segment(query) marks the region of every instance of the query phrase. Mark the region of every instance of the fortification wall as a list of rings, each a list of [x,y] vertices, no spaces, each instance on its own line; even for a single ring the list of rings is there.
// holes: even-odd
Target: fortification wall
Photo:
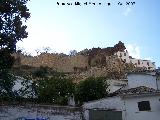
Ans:
[[[88,68],[88,57],[83,55],[69,56],[62,56],[58,54],[42,53],[44,54],[41,54],[37,56],[25,56],[21,54],[17,55],[18,54],[14,54],[15,58],[20,58],[20,63],[17,65],[25,65],[35,67],[46,66],[52,68],[57,71],[62,72],[74,72],[76,70],[84,70]]]
[[[26,56],[22,54],[16,54],[14,55],[16,59],[20,59],[17,61],[19,61],[18,65],[25,65],[33,67],[47,66],[59,72],[63,72],[70,73],[67,75],[70,75],[74,80],[79,81],[91,76],[100,77],[100,76],[105,77],[109,77],[113,79],[115,78],[117,79],[124,78],[125,72],[128,71],[135,69],[133,65],[129,63],[124,63],[120,58],[119,60],[118,56],[114,54],[119,51],[123,51],[126,49],[124,45],[120,40],[119,43],[115,45],[113,46],[115,47],[109,47],[101,49],[102,48],[95,48],[84,50],[79,52],[75,55],[69,56],[69,55],[53,53],[41,53],[40,55],[36,56]]]

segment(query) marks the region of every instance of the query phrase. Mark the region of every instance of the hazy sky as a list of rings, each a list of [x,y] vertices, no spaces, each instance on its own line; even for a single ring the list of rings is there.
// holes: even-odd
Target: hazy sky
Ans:
[[[156,62],[156,66],[160,66],[160,0],[31,0],[28,4],[31,14],[31,18],[28,20],[27,25],[28,26],[27,30],[29,34],[28,38],[23,40],[23,42],[18,42],[18,46],[22,48],[35,55],[35,50],[40,49],[44,47],[51,47],[52,51],[68,53],[71,50],[75,49],[78,51],[82,50],[86,48],[101,47],[103,48],[115,45],[119,41],[124,42],[129,52],[133,57],[145,59],[150,59],[155,62]],[[90,4],[88,5],[84,5],[85,2],[93,2],[97,5]],[[135,2],[135,5],[126,5],[126,2]],[[68,2],[73,4],[71,5],[62,5],[62,2],[66,3]],[[75,1],[81,3],[81,6],[75,5]],[[122,3],[122,5],[118,5],[118,1]],[[110,3],[109,7],[107,3]],[[58,6],[57,2],[60,4]],[[101,3],[101,5],[98,4]]]

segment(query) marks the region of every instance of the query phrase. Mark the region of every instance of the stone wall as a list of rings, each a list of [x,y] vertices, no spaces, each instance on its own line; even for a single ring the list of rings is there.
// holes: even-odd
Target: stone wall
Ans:
[[[125,49],[124,42],[123,44],[120,40],[119,43],[115,45],[113,46],[115,47],[99,48],[93,48],[88,50],[82,51],[81,51],[75,55],[69,56],[69,55],[53,53],[42,53],[39,55],[32,57],[34,56],[29,56],[19,53],[12,55],[15,56],[16,60],[16,65],[25,65],[35,67],[46,66],[52,68],[57,71],[62,72],[82,72],[86,71],[91,67],[100,67],[105,66],[106,62],[106,56],[111,56],[115,54],[113,53],[120,51],[124,51]]]
[[[115,56],[106,56],[106,58],[105,65],[96,65],[92,67],[92,65],[87,71],[79,72],[79,73],[77,72],[73,74],[70,74],[70,77],[74,79],[77,83],[78,82],[85,79],[89,77],[106,77],[108,79],[122,79],[126,78],[126,77],[125,73],[130,71],[134,71],[136,69],[133,64],[129,64],[125,63]],[[96,58],[93,60],[96,61]]]
[[[57,71],[62,72],[74,72],[76,70],[81,69],[79,70],[84,70],[88,68],[88,57],[86,56],[81,55],[71,56],[62,56],[58,54],[43,53],[37,56],[27,56],[20,54],[14,54],[14,55],[16,59],[20,59],[19,62],[21,62],[16,64],[19,65],[25,65],[35,67],[46,66],[52,68]]]
[[[120,79],[125,77],[125,73],[136,68],[133,65],[129,63],[125,63],[116,55],[113,54],[117,52],[121,50],[121,52],[125,50],[125,45],[121,42],[120,42],[113,47],[101,48],[97,48],[87,49],[77,53],[76,55],[69,56],[69,55],[53,53],[41,53],[40,55],[36,56],[27,56],[20,53],[18,54],[14,54],[16,61],[17,61],[15,65],[21,66],[25,65],[29,66],[34,67],[46,66],[51,68],[56,71],[60,72],[69,73],[69,77],[70,75],[75,81],[79,81],[91,76],[100,77],[106,77],[106,76],[113,79]]]
[[[22,105],[24,106],[16,105],[1,105],[0,108],[0,120],[33,120],[82,120],[81,108],[69,107],[64,107],[48,105]]]
[[[97,77],[106,77],[114,79],[118,79],[125,78],[125,72],[128,71],[135,69],[133,65],[131,64],[124,63],[123,61],[116,56],[114,55],[111,56],[97,55],[90,59],[90,65],[89,62],[89,57],[84,55],[68,56],[61,56],[58,54],[52,54],[47,53],[36,56],[25,56],[21,54],[19,55],[15,55],[16,58],[20,58],[21,59],[19,64],[17,65],[25,65],[34,67],[47,66],[59,72],[65,72],[70,74],[68,75],[76,81],[79,81],[92,76]]]

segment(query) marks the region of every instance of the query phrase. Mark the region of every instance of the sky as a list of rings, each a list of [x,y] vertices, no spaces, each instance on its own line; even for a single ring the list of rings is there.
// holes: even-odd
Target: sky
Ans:
[[[125,45],[131,56],[137,58],[144,59],[148,59],[155,62],[156,66],[160,68],[160,6],[160,0],[32,0],[26,4],[29,9],[31,14],[31,18],[27,21],[26,26],[27,24],[28,37],[17,43],[18,48],[22,48],[33,55],[36,55],[36,51],[37,49],[41,50],[46,47],[50,47],[52,52],[64,53],[68,54],[70,50],[75,50],[80,51],[87,48],[90,49],[94,47],[100,47],[102,48],[111,47],[118,43],[118,41],[122,41]],[[62,5],[62,3],[72,3],[72,5]],[[75,2],[79,2],[81,5],[75,5]],[[127,5],[126,6],[126,2],[133,2]],[[87,5],[83,4],[87,2]],[[136,4],[131,4],[134,2]],[[91,4],[88,3],[91,2]],[[101,5],[98,4],[101,3]]]

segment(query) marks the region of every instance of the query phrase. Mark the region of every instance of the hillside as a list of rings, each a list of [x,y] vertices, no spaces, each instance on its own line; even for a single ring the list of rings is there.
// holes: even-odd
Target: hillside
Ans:
[[[119,43],[115,45],[112,47],[102,48],[98,48],[86,49],[77,53],[74,55],[69,56],[69,55],[53,53],[41,53],[40,55],[36,56],[28,56],[24,55],[21,53],[16,53],[12,55],[14,56],[16,61],[14,66],[13,68],[13,72],[17,75],[27,76],[32,75],[36,71],[40,69],[40,67],[46,67],[49,74],[49,75],[55,73],[53,72],[58,72],[63,73],[68,76],[73,78],[77,82],[88,77],[93,76],[101,76],[109,78],[118,79],[125,78],[125,73],[129,71],[134,71],[138,69],[131,63],[126,63],[120,59],[114,54],[118,52],[119,51],[124,51],[126,48],[124,44],[120,40]]]

